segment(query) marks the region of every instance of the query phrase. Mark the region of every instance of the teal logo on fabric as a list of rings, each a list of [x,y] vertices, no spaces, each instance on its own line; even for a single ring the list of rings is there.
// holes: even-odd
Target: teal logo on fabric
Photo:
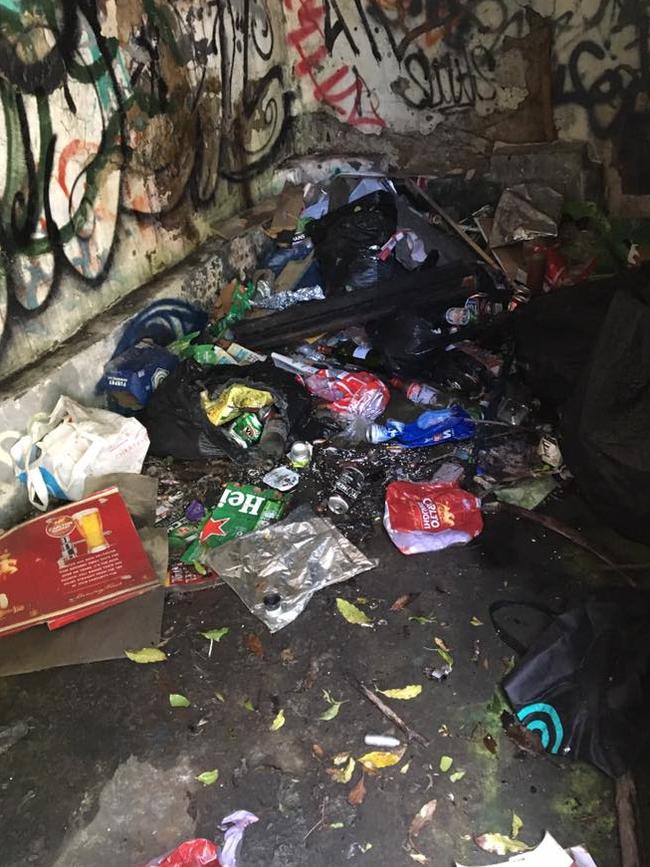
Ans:
[[[540,732],[542,747],[553,754],[558,754],[564,738],[564,730],[559,715],[553,706],[542,702],[529,705],[518,711],[516,715],[519,720],[528,730]]]

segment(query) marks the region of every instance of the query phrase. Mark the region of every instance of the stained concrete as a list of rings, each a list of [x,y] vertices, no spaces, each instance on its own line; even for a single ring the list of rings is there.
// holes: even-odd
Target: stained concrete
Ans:
[[[534,845],[548,828],[563,844],[587,843],[600,867],[618,867],[619,861],[611,781],[589,766],[523,752],[504,735],[497,715],[488,706],[512,652],[494,634],[487,609],[493,600],[511,598],[542,602],[559,609],[613,575],[598,571],[598,562],[538,527],[505,516],[490,518],[482,535],[468,547],[406,558],[397,552],[378,525],[363,546],[381,565],[349,583],[317,594],[295,623],[271,636],[226,585],[169,600],[164,633],[168,661],[157,665],[135,665],[125,659],[0,680],[0,723],[28,720],[31,731],[1,757],[0,805],[3,867],[134,867],[191,835],[214,836],[219,820],[234,808],[251,809],[261,820],[247,831],[240,867],[291,867],[347,863],[347,857],[367,867],[414,864],[406,850],[408,824],[423,803],[437,798],[435,819],[418,837],[417,848],[437,867],[454,863],[487,864],[493,859],[477,850],[471,836],[487,831],[509,833],[514,810],[524,822],[521,839]],[[412,702],[391,702],[400,714],[432,742],[428,748],[410,744],[400,765],[366,777],[367,798],[358,808],[347,803],[348,786],[333,783],[324,771],[333,764],[312,754],[316,743],[330,756],[345,750],[361,756],[366,732],[398,734],[354,686],[358,677],[383,689],[421,682],[423,694]],[[443,638],[455,657],[455,668],[446,683],[424,680],[421,669],[436,659],[434,638]],[[611,542],[571,500],[549,504],[548,510],[581,526],[594,539]],[[336,611],[335,596],[360,602],[376,626],[372,629],[349,625]],[[324,688],[345,702],[335,720],[321,721]],[[466,776],[454,783],[438,769],[441,755],[449,755]],[[199,631],[228,625],[230,633],[211,649]],[[408,608],[392,613],[389,606],[403,593],[420,593]],[[540,625],[522,613],[515,625],[523,638]],[[218,767],[218,784],[204,788],[194,777]],[[187,695],[190,708],[172,709],[167,698],[172,691]],[[275,733],[268,729],[279,708],[286,712],[286,725]],[[263,658],[246,649],[249,635],[260,636]],[[484,746],[488,732],[496,741],[495,755]],[[372,843],[365,855],[353,847],[357,843]],[[433,622],[417,623],[413,616],[430,616]],[[477,640],[480,651],[479,663],[472,661]]]

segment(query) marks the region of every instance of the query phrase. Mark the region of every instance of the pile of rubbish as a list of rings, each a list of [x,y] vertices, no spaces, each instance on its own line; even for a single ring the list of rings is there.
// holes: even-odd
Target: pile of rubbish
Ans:
[[[645,435],[649,414],[650,282],[634,257],[634,244],[625,245],[594,207],[565,202],[556,191],[533,184],[505,189],[493,212],[480,211],[460,225],[430,198],[424,185],[343,172],[325,184],[287,185],[268,231],[270,247],[253,273],[222,288],[209,316],[197,311],[194,330],[166,341],[146,335],[110,361],[99,384],[112,410],[86,409],[63,396],[50,416],[40,420],[14,446],[10,456],[33,505],[46,514],[5,534],[2,572],[11,579],[0,596],[0,636],[46,622],[51,631],[105,609],[116,610],[165,585],[169,592],[188,592],[226,583],[273,633],[297,619],[317,591],[377,567],[362,549],[380,525],[401,554],[409,556],[470,543],[499,510],[536,520],[538,508],[574,484],[610,525],[630,536],[642,538],[650,515],[650,446]],[[519,722],[533,732],[543,729],[534,710],[541,700],[538,660],[565,641],[576,693],[567,696],[558,678],[543,684],[544,706],[558,705],[567,720],[585,686],[580,667],[592,650],[583,635],[599,635],[620,614],[612,610],[587,608],[554,623],[503,684]],[[622,718],[608,724],[608,751],[598,741],[599,724],[583,710],[583,716],[559,738],[542,737],[544,749],[590,760],[615,777],[629,766],[633,751]],[[50,563],[62,590],[24,597],[20,580],[37,560]],[[619,684],[631,704],[638,699],[639,675],[648,676],[648,653],[644,650]],[[593,863],[586,853],[567,856],[553,840],[555,864]],[[53,498],[73,503],[48,512]],[[163,859],[159,864],[214,863]],[[516,863],[542,863],[530,854]],[[129,487],[123,474],[138,474]]]

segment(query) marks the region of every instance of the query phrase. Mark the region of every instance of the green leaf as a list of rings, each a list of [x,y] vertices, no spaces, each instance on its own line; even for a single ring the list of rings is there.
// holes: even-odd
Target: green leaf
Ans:
[[[354,625],[367,626],[371,626],[372,622],[364,612],[353,604],[341,598],[337,598],[336,601],[338,611],[344,618],[348,622]]]
[[[452,669],[454,664],[454,659],[452,655],[447,651],[439,647],[438,646],[437,652],[447,665],[449,665]]]
[[[132,651],[126,650],[124,652],[127,658],[135,663],[146,664],[164,661],[167,659],[167,655],[160,649],[152,647],[146,647],[141,649]]]
[[[427,616],[410,616],[408,621],[412,621],[422,625],[430,624],[431,623],[435,623],[436,621],[435,617]]]
[[[286,721],[284,711],[281,709],[277,714],[270,727],[270,731],[274,732],[278,730],[284,726]]]
[[[205,771],[194,778],[205,786],[214,785],[212,784],[216,783],[219,777],[219,771],[216,769],[209,771]]]
[[[335,823],[330,823],[329,828],[334,830],[335,829],[341,829],[345,827],[345,826],[343,822],[333,822]]]
[[[460,770],[450,774],[449,778],[452,783],[458,782],[465,776],[466,772],[464,770]]]
[[[243,707],[250,712],[256,712],[256,709],[252,702],[250,698],[247,698],[243,703]]]
[[[192,565],[195,570],[199,575],[204,576],[207,574],[207,569],[198,561],[193,561]]]
[[[341,707],[347,700],[336,701],[328,690],[323,688],[322,693],[325,700],[330,706],[329,708],[318,717],[320,720],[329,721],[337,717]]]
[[[213,641],[219,642],[223,637],[229,633],[230,629],[229,627],[222,627],[199,633],[208,640]]]
[[[521,818],[517,814],[513,812],[512,819],[512,826],[511,835],[512,839],[517,839],[519,833],[523,827],[523,822]]]
[[[173,694],[169,694],[169,703],[171,707],[177,708],[181,707],[185,708],[190,706],[190,702],[184,695],[172,693]]]
[[[453,758],[445,755],[443,755],[440,760],[439,768],[442,773],[447,773],[453,765]]]
[[[483,850],[491,854],[503,856],[528,851],[531,847],[519,841],[498,833],[486,833],[475,838],[476,844]]]
[[[383,690],[378,690],[378,692],[390,698],[400,700],[410,700],[420,695],[422,691],[422,686],[418,684],[412,684],[402,688]]]

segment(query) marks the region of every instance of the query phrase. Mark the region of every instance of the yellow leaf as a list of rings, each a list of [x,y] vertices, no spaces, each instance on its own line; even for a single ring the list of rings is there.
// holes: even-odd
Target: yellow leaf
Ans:
[[[409,700],[415,698],[421,694],[422,690],[422,685],[412,684],[403,688],[384,690],[377,690],[382,694],[390,698],[401,700]]]
[[[142,664],[159,662],[167,660],[167,655],[160,649],[152,647],[147,647],[141,649],[132,651],[126,650],[124,652],[127,658],[134,662]]]
[[[284,711],[281,709],[277,714],[270,727],[270,731],[274,732],[278,730],[284,726],[286,721]]]
[[[478,627],[484,625],[482,621],[478,618],[475,616],[473,616],[470,621],[470,624],[475,627]]]
[[[408,771],[410,767],[410,762],[409,760],[400,770],[400,774],[405,775]]]
[[[225,702],[225,698],[221,692],[215,691],[215,696],[219,702],[223,703]]]
[[[444,640],[438,637],[434,637],[434,642],[438,648],[448,653],[450,652],[450,650],[444,641]]]
[[[247,698],[243,703],[243,707],[250,712],[254,712],[257,710],[256,709],[252,702],[250,698]]]
[[[517,814],[513,812],[512,819],[512,826],[511,835],[513,839],[517,838],[523,826],[523,822],[521,818]]]
[[[339,769],[333,768],[326,769],[326,771],[333,781],[340,784],[345,784],[349,783],[353,775],[356,764],[354,757],[350,757],[344,767]]]
[[[332,759],[334,765],[338,767],[342,765],[348,761],[350,757],[350,752],[343,752],[335,755]]]
[[[338,611],[344,618],[348,622],[354,625],[367,626],[371,626],[372,622],[363,611],[351,603],[341,598],[337,598],[336,601]]]
[[[398,764],[404,755],[405,749],[397,753],[386,751],[374,751],[363,755],[358,761],[368,770],[373,771],[392,766]]]
[[[466,772],[464,770],[460,770],[450,774],[449,778],[452,783],[458,782],[465,776]]]

